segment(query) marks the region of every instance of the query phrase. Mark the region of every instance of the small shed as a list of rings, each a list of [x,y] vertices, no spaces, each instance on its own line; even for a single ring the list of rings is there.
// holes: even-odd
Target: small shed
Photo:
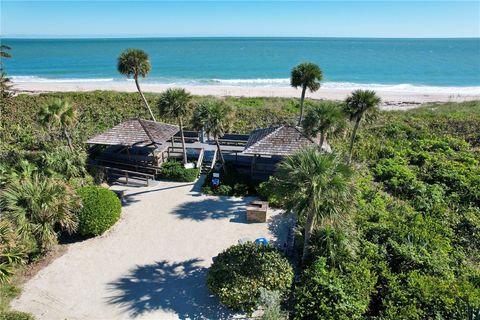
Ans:
[[[168,147],[168,141],[171,141],[173,136],[179,131],[179,127],[175,125],[140,119],[132,119],[121,123],[92,138],[87,141],[88,144],[101,147],[101,151],[97,151],[99,157],[102,161],[106,161],[122,163],[131,163],[149,165],[158,165],[165,160],[164,154]]]
[[[245,147],[243,154],[253,156],[251,164],[251,176],[265,178],[273,173],[277,163],[285,157],[293,154],[303,148],[316,145],[316,142],[303,133],[302,128],[290,125],[279,125],[271,127],[253,130],[250,135]],[[324,144],[323,148],[327,150],[328,145]]]

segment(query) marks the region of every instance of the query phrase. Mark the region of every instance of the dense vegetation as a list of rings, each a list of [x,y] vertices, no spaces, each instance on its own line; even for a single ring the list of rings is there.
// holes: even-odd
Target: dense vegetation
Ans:
[[[435,105],[404,112],[381,112],[363,116],[354,140],[350,199],[334,221],[318,221],[309,239],[308,254],[298,269],[299,277],[292,294],[290,315],[299,319],[349,318],[384,319],[475,319],[480,311],[480,129],[480,102]],[[95,183],[85,164],[87,154],[82,143],[89,137],[130,118],[150,118],[139,93],[92,92],[88,93],[57,93],[4,98],[0,104],[0,187],[2,191],[2,214],[9,215],[9,219],[2,218],[0,230],[0,274],[7,280],[23,264],[36,260],[55,243],[59,234],[73,230],[76,222],[74,213],[79,203],[74,189]],[[223,98],[224,103],[233,109],[232,132],[248,133],[251,129],[279,123],[295,123],[299,109],[297,99],[261,98]],[[77,111],[74,127],[67,122],[49,127],[38,118],[39,109],[56,98],[68,102]],[[350,125],[327,130],[327,139],[338,156],[347,158],[351,134],[356,117]],[[65,209],[52,220],[35,219],[43,215],[33,207],[24,206],[24,195],[40,197],[46,206]],[[276,182],[268,182],[255,189],[281,207],[286,204],[282,195],[274,193]],[[41,225],[46,234],[18,233],[18,224],[23,221],[30,228]],[[306,219],[299,217],[298,250],[302,253]],[[256,191],[246,180],[236,187],[234,182],[228,194],[235,194],[243,188],[250,193]],[[323,114],[310,112],[316,104],[306,100],[306,115],[319,118]],[[211,97],[192,97],[194,104],[210,103],[215,99]],[[154,94],[144,94],[150,106],[157,105],[159,96]],[[156,120],[177,123],[176,119],[162,118],[154,108]],[[74,151],[69,150],[64,129],[68,129]],[[184,127],[193,129],[195,122],[188,120]],[[39,196],[55,191],[56,198]],[[1,292],[10,291],[5,284]]]
[[[274,247],[267,245],[260,245],[253,243],[246,243],[233,246],[225,250],[216,257],[209,271],[207,282],[210,292],[216,295],[223,304],[235,310],[239,310],[247,312],[253,312],[258,305],[260,296],[259,288],[277,292],[284,297],[287,295],[292,283],[294,274],[292,268],[287,260]]]
[[[102,234],[112,226],[119,220],[121,211],[121,203],[116,194],[112,190],[97,186],[87,186],[78,189],[77,193],[81,199],[82,203],[82,207],[78,213],[78,221],[79,219],[78,232],[84,236],[97,236]]]
[[[200,172],[199,168],[185,168],[180,162],[174,161],[170,161],[163,163],[160,172],[160,178],[165,179],[170,181],[187,182],[192,182],[196,180]]]
[[[480,270],[479,266],[480,204],[480,154],[479,149],[480,103],[474,102],[425,108],[404,112],[380,113],[358,132],[354,154],[356,160],[355,199],[337,224],[324,223],[318,226],[310,244],[310,256],[303,267],[302,278],[295,291],[294,314],[297,319],[342,319],[353,318],[414,319],[477,319],[480,315]],[[348,137],[338,137],[331,141],[339,152],[348,151]]]

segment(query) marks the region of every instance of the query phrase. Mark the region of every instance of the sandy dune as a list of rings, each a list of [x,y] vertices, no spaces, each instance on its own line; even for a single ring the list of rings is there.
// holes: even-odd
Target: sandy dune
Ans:
[[[199,184],[160,182],[157,186],[146,188],[132,188],[128,189],[121,220],[103,236],[70,245],[66,253],[54,261],[25,284],[22,295],[12,303],[12,308],[33,313],[39,319],[51,320],[60,319],[78,320],[107,319],[225,319],[231,316],[228,311],[219,305],[216,299],[209,295],[205,285],[207,270],[213,257],[225,248],[237,243],[240,238],[254,239],[263,236],[273,239],[278,235],[283,243],[290,220],[273,214],[268,224],[245,224],[244,209],[247,199],[203,196],[197,192]]]
[[[418,104],[430,102],[459,102],[473,100],[480,100],[480,90],[474,90],[460,93],[452,92],[437,92],[399,91],[377,90],[377,94],[383,99],[382,109],[388,109],[410,108],[418,106]],[[298,97],[300,89],[296,89],[289,87],[263,87],[203,85],[182,85],[183,88],[195,95],[230,96],[259,97]],[[127,82],[71,82],[63,83],[33,82],[20,82],[15,84],[15,88],[20,91],[27,92],[78,91],[109,90],[131,92],[136,91],[135,84]],[[318,92],[306,94],[308,98],[317,99],[342,100],[351,93],[351,89],[331,88],[321,88]],[[174,85],[152,84],[145,83],[141,85],[145,92],[161,92]]]

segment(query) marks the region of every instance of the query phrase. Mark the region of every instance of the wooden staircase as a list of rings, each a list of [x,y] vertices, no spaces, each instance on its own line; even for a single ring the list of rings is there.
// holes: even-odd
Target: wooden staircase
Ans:
[[[206,150],[204,151],[203,160],[201,168],[201,174],[208,174],[215,164],[216,160],[217,152],[216,148],[215,150]]]

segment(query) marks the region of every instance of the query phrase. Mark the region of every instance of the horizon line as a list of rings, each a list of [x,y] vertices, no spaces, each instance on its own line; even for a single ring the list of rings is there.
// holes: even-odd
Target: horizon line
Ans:
[[[249,38],[252,39],[273,38],[286,39],[290,38],[319,39],[480,39],[480,36],[450,36],[438,37],[434,36],[428,37],[410,37],[404,36],[400,37],[384,36],[267,36],[269,35],[261,36],[250,36],[222,35],[194,36],[156,36],[124,35],[118,36],[110,35],[100,36],[84,35],[86,36],[78,35],[59,35],[45,36],[23,35],[10,35],[4,36],[0,34],[0,39],[21,40],[37,40],[74,39],[195,39],[220,38],[227,39],[234,38],[245,39]]]

